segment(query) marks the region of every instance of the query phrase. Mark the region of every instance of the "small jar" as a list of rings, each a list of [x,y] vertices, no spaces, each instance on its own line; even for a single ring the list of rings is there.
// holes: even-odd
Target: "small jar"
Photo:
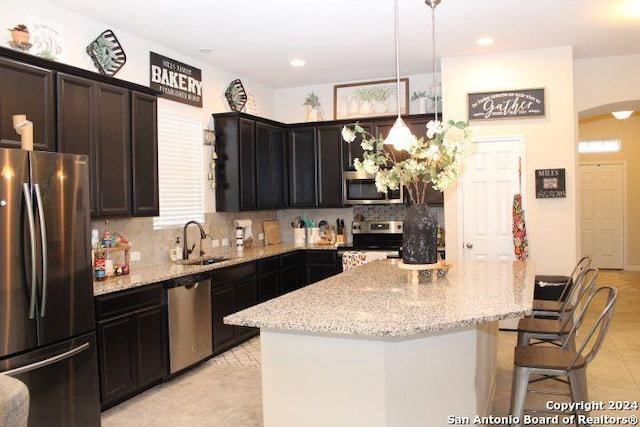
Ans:
[[[106,279],[105,253],[100,251],[95,253],[94,262],[94,277],[96,281],[101,281]]]

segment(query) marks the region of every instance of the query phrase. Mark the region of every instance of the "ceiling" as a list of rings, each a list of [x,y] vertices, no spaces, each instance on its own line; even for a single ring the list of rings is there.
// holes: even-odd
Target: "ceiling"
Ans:
[[[91,18],[117,31],[123,30],[272,88],[282,88],[395,76],[393,0],[331,0],[313,1],[291,0],[184,0],[180,1],[152,0],[111,0],[103,7],[96,7],[95,2],[84,0],[47,0],[52,4]],[[640,0],[443,0],[436,10],[437,57],[461,56],[573,45],[575,59],[609,56],[640,54]],[[399,0],[400,66],[402,75],[431,73],[431,9],[421,0]],[[491,36],[496,42],[489,47],[478,47],[475,42],[482,36]],[[296,69],[288,64],[294,58],[303,58],[307,65]],[[200,53],[198,48],[210,48],[210,53]]]

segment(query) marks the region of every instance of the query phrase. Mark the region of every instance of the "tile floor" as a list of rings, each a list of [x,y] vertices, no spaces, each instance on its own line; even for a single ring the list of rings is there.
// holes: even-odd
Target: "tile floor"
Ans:
[[[135,427],[139,426],[172,427],[188,426],[197,427],[262,427],[259,344],[260,340],[256,338],[193,369],[177,378],[156,387],[102,414],[102,426],[107,427]],[[640,340],[638,336],[640,325],[640,272],[601,271],[598,285],[612,285],[620,291],[613,321],[606,340],[601,351],[588,368],[588,376],[590,399],[598,401],[640,401]],[[515,332],[500,331],[499,340],[498,375],[492,410],[493,416],[506,416],[509,411],[513,350],[516,339]],[[539,407],[549,400],[561,401],[565,398],[542,396],[527,397],[527,408]],[[608,414],[618,416],[638,415],[639,411],[593,411],[592,415]],[[540,383],[540,387],[564,391],[566,386],[545,381]]]

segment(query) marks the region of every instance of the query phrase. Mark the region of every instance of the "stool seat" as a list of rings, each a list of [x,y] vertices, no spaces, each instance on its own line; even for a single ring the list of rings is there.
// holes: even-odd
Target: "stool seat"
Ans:
[[[526,317],[520,319],[518,325],[518,332],[527,332],[545,334],[569,334],[573,325],[573,321],[565,322],[554,319],[547,319]]]
[[[516,346],[514,354],[514,365],[518,367],[554,370],[561,371],[568,371],[572,361],[576,355],[576,352],[562,348],[531,346]],[[572,369],[580,369],[586,366],[586,359],[580,354],[571,368]]]
[[[534,312],[538,311],[543,312],[552,312],[557,313],[561,312],[563,307],[564,303],[560,301],[546,300],[539,300],[533,299],[533,310]],[[565,312],[569,312],[573,310],[572,304],[568,304],[565,308]]]

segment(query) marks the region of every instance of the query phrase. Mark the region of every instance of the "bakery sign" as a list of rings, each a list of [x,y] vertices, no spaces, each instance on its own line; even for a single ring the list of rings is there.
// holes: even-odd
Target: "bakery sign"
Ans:
[[[150,87],[160,92],[160,96],[168,99],[198,107],[202,107],[202,74],[200,69],[194,67],[150,51]]]
[[[536,198],[562,198],[566,197],[565,168],[560,169],[545,169],[535,170],[535,176]]]
[[[544,88],[536,88],[534,89],[524,89],[492,92],[472,93],[468,93],[468,120],[486,120],[531,117],[545,117]]]

